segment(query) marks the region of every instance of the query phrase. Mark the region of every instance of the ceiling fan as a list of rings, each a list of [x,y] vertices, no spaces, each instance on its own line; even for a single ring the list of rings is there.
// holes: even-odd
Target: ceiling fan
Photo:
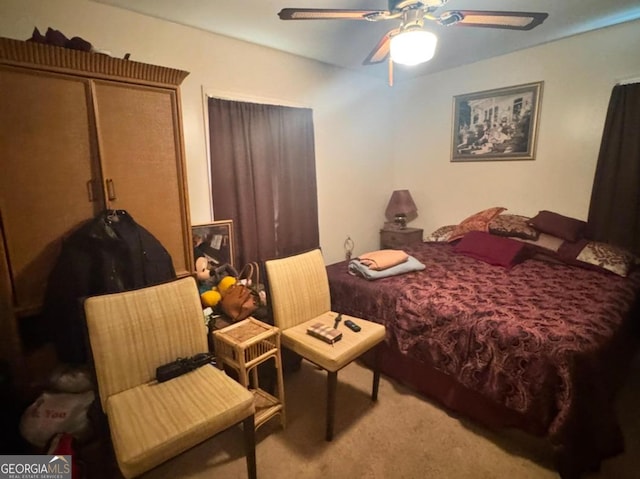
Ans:
[[[425,20],[432,21],[441,26],[455,26],[478,27],[517,30],[530,30],[539,25],[548,17],[548,13],[530,12],[462,10],[453,10],[435,13],[448,0],[388,0],[388,10],[323,9],[319,8],[284,8],[277,15],[283,20],[321,20],[326,19],[379,21],[400,19],[400,25],[386,33],[362,63],[368,65],[379,63],[389,58],[390,76],[392,61],[411,65],[428,61],[433,56],[437,39],[433,34],[423,29]],[[403,42],[411,44],[404,50],[400,47]],[[402,56],[402,50],[412,58],[407,59]],[[417,43],[412,43],[412,35]]]

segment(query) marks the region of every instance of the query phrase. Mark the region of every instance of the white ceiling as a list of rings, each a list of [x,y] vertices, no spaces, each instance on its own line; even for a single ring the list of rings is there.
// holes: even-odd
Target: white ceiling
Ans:
[[[347,9],[377,9],[386,10],[388,6],[386,0],[93,0],[99,2],[280,50],[386,79],[387,65],[362,66],[362,62],[386,32],[399,25],[399,20],[389,20],[378,22],[337,20],[285,21],[278,19],[277,13],[284,7]],[[434,60],[416,67],[396,67],[396,79],[426,74],[455,67],[588,31],[640,18],[640,0],[451,0],[435,14],[454,9],[525,11],[548,12],[549,16],[543,24],[529,31],[516,31],[482,28],[444,27],[428,21],[424,26],[437,34],[439,41]]]

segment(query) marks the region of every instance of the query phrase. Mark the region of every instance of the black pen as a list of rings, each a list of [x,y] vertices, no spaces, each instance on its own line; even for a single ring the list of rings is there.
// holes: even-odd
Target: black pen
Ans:
[[[337,317],[335,319],[334,325],[334,329],[337,329],[340,322],[342,318],[342,314],[340,312]]]

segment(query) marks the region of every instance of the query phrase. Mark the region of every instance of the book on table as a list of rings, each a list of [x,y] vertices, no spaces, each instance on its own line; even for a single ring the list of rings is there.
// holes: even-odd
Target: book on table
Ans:
[[[342,339],[342,332],[330,326],[325,325],[321,323],[316,323],[311,326],[307,328],[307,334],[317,338],[327,343],[332,344]]]

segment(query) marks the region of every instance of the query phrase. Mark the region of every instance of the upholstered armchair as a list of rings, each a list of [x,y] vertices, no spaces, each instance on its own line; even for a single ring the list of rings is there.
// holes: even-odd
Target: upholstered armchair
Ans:
[[[127,478],[136,477],[218,433],[241,422],[244,430],[248,474],[250,478],[256,478],[254,413],[254,398],[250,392],[217,368],[208,364],[164,382],[155,381],[156,368],[179,358],[185,358],[208,351],[206,331],[198,290],[194,279],[189,277],[137,290],[88,298],[84,304],[89,337],[101,405],[107,417],[114,451],[121,473]]]
[[[275,325],[281,329],[281,341],[282,345],[328,372],[327,388],[326,440],[331,441],[333,436],[336,396],[337,372],[385,339],[385,329],[383,325],[363,319],[343,315],[339,326],[343,338],[333,344],[328,344],[308,334],[306,329],[319,321],[327,326],[333,326],[338,313],[332,312],[329,285],[326,269],[321,251],[316,249],[309,252],[280,259],[270,260],[265,263],[270,291],[270,299],[273,311]],[[371,400],[377,400],[380,373],[375,360]],[[362,328],[358,333],[347,328],[344,324],[349,318]]]

